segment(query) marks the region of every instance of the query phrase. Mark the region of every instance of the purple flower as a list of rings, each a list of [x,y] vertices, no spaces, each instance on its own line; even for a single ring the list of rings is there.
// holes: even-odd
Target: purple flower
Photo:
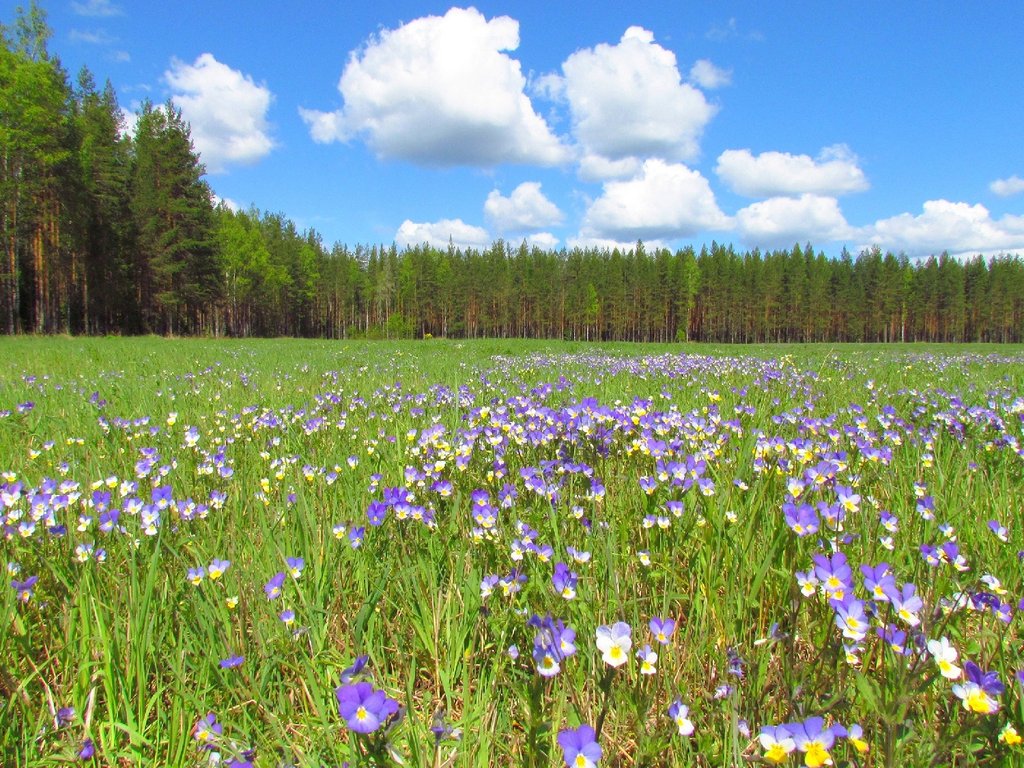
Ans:
[[[29,603],[34,592],[34,588],[38,580],[38,576],[31,576],[26,579],[21,581],[17,580],[12,580],[10,584],[15,591],[18,600],[23,603]]]
[[[204,745],[208,746],[222,734],[223,728],[216,720],[216,715],[211,712],[198,720],[193,730],[193,735],[194,739]]]
[[[670,706],[667,713],[670,718],[674,721],[678,728],[678,731],[681,736],[688,737],[692,735],[695,729],[689,714],[689,707],[677,698]]]
[[[80,748],[77,753],[78,759],[84,761],[93,758],[95,751],[95,747],[93,741],[89,738],[84,739]]]
[[[357,733],[369,734],[375,731],[398,712],[399,708],[398,702],[388,697],[383,691],[375,689],[369,682],[361,682],[348,685],[343,685],[336,690],[340,716],[345,720],[349,729]]]
[[[564,730],[559,733],[557,739],[562,751],[567,768],[595,768],[602,755],[602,750],[596,739],[595,731],[591,726],[584,724],[577,728]]]
[[[787,525],[800,537],[806,536],[817,532],[820,526],[819,519],[813,508],[808,504],[795,504],[787,501],[782,507]]]
[[[286,558],[286,564],[288,573],[293,579],[297,579],[301,576],[304,566],[304,560],[300,557],[293,558]]]
[[[369,505],[366,513],[369,523],[373,526],[380,526],[384,521],[389,507],[383,502],[374,499]]]
[[[657,642],[663,645],[667,645],[670,641],[671,637],[675,630],[676,626],[675,620],[671,618],[663,618],[655,616],[649,621],[649,627],[652,634]]]
[[[886,589],[896,587],[895,579],[887,562],[881,562],[877,566],[861,565],[860,569],[864,578],[864,586],[874,600],[887,601]]]
[[[267,583],[264,588],[268,600],[273,600],[279,598],[282,593],[282,589],[285,579],[285,574],[282,572],[277,572]]]
[[[563,562],[558,562],[555,566],[552,578],[552,583],[555,590],[560,596],[567,600],[572,600],[576,595],[576,587],[578,579],[578,575],[569,569],[567,565]]]
[[[225,669],[233,669],[239,667],[244,661],[244,656],[240,655],[236,655],[222,659],[219,663],[220,668]]]
[[[363,671],[367,665],[369,659],[368,655],[359,655],[351,666],[342,671],[340,678],[341,684],[346,685],[354,681]]]

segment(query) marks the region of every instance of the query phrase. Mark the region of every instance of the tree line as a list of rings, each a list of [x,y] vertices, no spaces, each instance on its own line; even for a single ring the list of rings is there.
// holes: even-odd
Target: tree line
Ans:
[[[174,104],[143,104],[128,132],[110,82],[99,90],[87,68],[72,82],[47,47],[50,34],[43,12],[34,3],[2,31],[0,63],[0,329],[6,333],[159,334],[233,336],[402,337],[518,337],[650,341],[781,342],[826,341],[1021,341],[1024,337],[1024,261],[1015,256],[960,261],[943,254],[916,261],[876,249],[831,258],[807,244],[763,252],[714,243],[699,249],[647,249],[641,241],[629,249],[572,248],[553,251],[498,240],[486,249],[325,245],[315,230],[300,231],[284,215],[216,206],[187,124]]]

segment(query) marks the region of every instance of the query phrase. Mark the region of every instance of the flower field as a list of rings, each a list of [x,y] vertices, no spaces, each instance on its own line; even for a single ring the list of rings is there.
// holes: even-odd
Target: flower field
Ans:
[[[474,766],[1005,765],[1024,762],[1024,650],[1021,643],[1024,540],[1024,353],[1018,347],[680,347],[484,341],[380,343],[131,339],[6,339],[0,343],[0,561],[6,569],[0,597],[0,764],[7,766],[94,765],[247,766]]]

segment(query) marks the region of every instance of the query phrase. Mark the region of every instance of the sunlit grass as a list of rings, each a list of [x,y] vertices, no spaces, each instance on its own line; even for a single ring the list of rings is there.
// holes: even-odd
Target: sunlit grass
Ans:
[[[608,765],[740,765],[750,760],[861,765],[1006,764],[1020,753],[1008,725],[1022,732],[1019,628],[1024,354],[1007,347],[698,347],[499,342],[366,343],[133,339],[7,339],[0,342],[0,462],[6,582],[0,598],[0,743],[5,765],[62,765],[91,744],[97,764],[255,765],[554,765],[568,754],[563,731],[584,746],[591,727]],[[360,676],[404,713],[364,735],[339,713],[340,674],[365,654]],[[913,615],[900,616],[887,592],[870,593],[861,568],[885,562],[895,588],[922,598]],[[803,594],[799,579],[839,552],[851,568],[841,601],[820,573]],[[613,666],[597,645],[598,632],[628,624],[630,643]],[[998,675],[1003,692],[970,698],[968,661]],[[944,677],[926,644],[944,637],[955,650],[960,677]],[[676,627],[663,645],[648,626],[653,617],[674,619]],[[544,644],[561,631],[570,645],[544,659]],[[644,666],[636,653],[647,645],[658,658]]]

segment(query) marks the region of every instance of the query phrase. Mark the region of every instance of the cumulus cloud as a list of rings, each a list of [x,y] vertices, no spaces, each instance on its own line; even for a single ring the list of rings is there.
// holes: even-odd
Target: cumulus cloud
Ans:
[[[190,124],[194,143],[209,171],[213,173],[224,171],[229,164],[257,162],[276,146],[269,134],[267,115],[272,98],[270,90],[264,85],[255,83],[251,77],[220,62],[211,53],[203,53],[191,65],[175,59],[164,77],[173,92],[173,100]]]
[[[234,200],[228,197],[222,197],[213,192],[211,195],[211,201],[215,208],[216,207],[222,205],[229,210],[233,212],[237,212],[241,210],[241,206]]]
[[[589,171],[592,177],[598,168],[593,158],[602,158],[608,161],[655,157],[675,161],[693,160],[699,153],[699,140],[705,127],[716,111],[700,91],[682,80],[674,53],[658,45],[650,31],[634,26],[626,30],[617,45],[602,44],[575,52],[562,63],[562,78],[550,76],[543,81],[546,92],[562,94],[568,103],[572,118],[573,132],[585,156],[591,156]]]
[[[519,47],[519,24],[507,15],[488,20],[476,9],[451,8],[443,17],[425,16],[371,39],[361,51],[351,55],[338,84],[345,106],[334,112],[299,109],[315,141],[323,143],[363,137],[378,155],[432,166],[491,165],[502,163],[559,164],[569,159],[569,151],[535,111],[525,91],[526,81],[519,62],[505,53]]]
[[[1013,175],[1005,179],[999,179],[992,182],[989,186],[990,190],[995,194],[1004,197],[1012,196],[1024,192],[1024,179]]]
[[[86,0],[86,2],[80,2],[76,0],[71,3],[72,10],[78,15],[92,17],[107,17],[120,15],[122,12],[120,8],[114,5],[108,0]]]
[[[863,247],[877,245],[883,249],[915,256],[935,254],[945,251],[955,255],[990,254],[1005,252],[1024,251],[1024,216],[1005,215],[995,220],[984,205],[938,199],[924,202],[922,213],[915,215],[905,213],[878,221],[857,231],[856,235],[863,239]]]
[[[649,159],[644,162],[640,173],[636,178],[626,181],[611,181],[604,184],[602,195],[590,204],[581,223],[580,240],[588,242],[611,241],[622,243],[642,239],[646,241],[664,238],[670,239],[691,236],[705,230],[720,230],[728,227],[731,221],[719,208],[707,180],[698,172],[682,164],[668,163],[659,159]]]
[[[536,247],[542,250],[551,251],[555,249],[559,243],[559,238],[549,232],[538,232],[527,235],[525,239],[531,247]]]
[[[564,220],[564,215],[559,208],[544,195],[539,182],[523,182],[508,197],[504,197],[498,190],[492,190],[485,201],[484,208],[485,213],[499,232],[536,232],[551,226],[559,224]]]
[[[775,197],[755,203],[737,212],[735,218],[738,230],[746,243],[759,247],[787,247],[796,242],[815,241],[829,241],[843,239],[849,234],[850,229],[840,209],[836,198],[806,193],[797,198],[787,197]]]
[[[843,144],[824,148],[817,158],[774,151],[765,152],[755,156],[748,149],[726,150],[718,157],[715,172],[734,192],[750,197],[771,197],[779,195],[797,195],[808,193],[819,195],[839,195],[868,189],[868,183],[855,155]]]
[[[731,84],[732,71],[719,68],[708,59],[699,59],[692,66],[689,73],[689,80],[703,89],[713,90]]]
[[[456,219],[445,219],[435,222],[414,222],[407,219],[400,226],[395,237],[396,244],[400,247],[421,245],[425,243],[437,248],[447,248],[450,242],[457,248],[464,249],[470,248],[481,250],[489,247],[491,242],[487,231],[480,227],[468,224],[457,217]]]
[[[582,180],[594,182],[598,181],[621,180],[635,177],[640,172],[642,161],[636,157],[629,157],[613,160],[594,154],[584,154],[579,161],[577,171],[578,175]]]

